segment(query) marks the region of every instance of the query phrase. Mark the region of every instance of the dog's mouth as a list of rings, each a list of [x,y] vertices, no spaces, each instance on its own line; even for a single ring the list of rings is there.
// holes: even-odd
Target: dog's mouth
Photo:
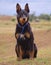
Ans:
[[[26,23],[28,18],[26,16],[25,18],[23,17],[19,19],[20,24],[23,25]]]

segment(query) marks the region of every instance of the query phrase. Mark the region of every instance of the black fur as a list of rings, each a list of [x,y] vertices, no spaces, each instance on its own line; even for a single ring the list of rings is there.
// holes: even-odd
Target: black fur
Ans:
[[[28,4],[25,5],[27,6],[27,11],[26,11],[26,8],[23,11],[21,8],[19,12],[17,12],[17,20],[18,20],[18,24],[16,25],[15,38],[17,33],[19,33],[20,35],[23,34],[23,35],[27,32],[30,34],[30,38],[28,38],[25,35],[24,38],[20,38],[20,36],[19,37],[18,39],[16,37],[17,43],[15,49],[18,58],[19,57],[19,51],[20,51],[20,49],[19,49],[19,44],[21,46],[21,50],[23,50],[24,51],[24,53],[22,57],[24,59],[24,58],[29,58],[30,56],[26,53],[30,51],[31,52],[34,49],[34,58],[36,58],[37,57],[37,47],[36,44],[34,43],[34,37],[33,37],[33,34],[29,23],[28,23],[28,20],[29,20],[29,8],[28,8]],[[26,18],[27,17],[27,21],[24,23],[24,25],[21,25],[19,20],[22,17],[22,18]],[[24,30],[23,33],[21,33],[22,32],[22,29],[24,27]],[[27,25],[26,25],[27,22]],[[20,26],[19,25],[20,25]],[[25,25],[26,25],[26,26]],[[24,26],[25,26],[25,27]]]
[[[32,51],[34,47],[34,58],[38,57],[37,56],[37,48],[35,42],[34,44],[34,39],[32,31],[30,27],[30,26],[29,22],[28,25],[25,27],[23,35],[25,32],[29,32],[30,34],[30,38],[26,38],[26,36],[24,41],[24,39],[22,40],[21,41],[19,37],[17,40],[16,49],[15,50],[18,57],[19,57],[19,55],[17,51],[17,47],[19,50],[19,45],[21,45],[22,49],[25,53],[24,52],[23,58],[29,58],[29,55],[26,55],[26,51]],[[22,28],[19,27],[17,23],[16,28],[15,36],[17,33],[21,33],[22,29]]]

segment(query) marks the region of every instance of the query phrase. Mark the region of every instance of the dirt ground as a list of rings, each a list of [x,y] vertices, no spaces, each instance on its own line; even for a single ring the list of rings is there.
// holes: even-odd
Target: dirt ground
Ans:
[[[38,50],[37,58],[32,60],[28,60],[28,59],[20,61],[21,62],[17,61],[17,58],[15,52],[16,39],[15,38],[15,25],[16,27],[15,22],[14,22],[9,21],[11,22],[7,21],[9,22],[5,21],[3,24],[1,20],[0,22],[0,65],[51,65],[51,29],[45,29],[47,30],[43,29],[39,29],[35,30],[33,27],[35,24],[32,26],[33,30],[34,37],[34,41],[37,46]],[[8,23],[7,25],[5,24]],[[43,25],[45,26],[44,23]],[[39,25],[38,23],[37,25]],[[48,25],[49,27],[49,24]],[[51,25],[51,24],[50,23],[50,25]]]
[[[51,30],[36,30],[38,31],[34,31],[34,35],[35,43],[37,44],[38,48],[49,46],[51,46]]]
[[[0,50],[2,50],[2,51],[0,51],[0,57],[2,59],[0,65],[20,65],[19,63],[18,64],[14,64],[17,63],[17,62],[14,61],[16,60],[16,54],[15,54],[15,49],[14,49],[15,48],[16,40],[15,40],[14,34],[0,34]],[[33,31],[34,32],[34,41],[36,44],[38,49],[38,53],[40,49],[45,50],[44,52],[47,51],[45,50],[46,49],[48,48],[50,49],[51,46],[51,30],[48,31],[48,30],[35,30]],[[45,53],[45,54],[40,53],[40,55],[38,54],[38,57],[42,58],[41,57],[44,57],[44,55],[45,55],[45,57],[50,57],[50,56],[48,56],[48,54]],[[38,64],[36,62],[38,62],[35,60],[35,64],[37,64],[37,65],[41,65],[41,63]],[[22,64],[22,65],[29,65],[29,64],[27,64],[27,61],[26,64]],[[32,65],[34,65],[32,61]],[[23,63],[23,62],[20,62]],[[12,60],[12,59],[14,59]],[[12,63],[12,62],[14,62]],[[46,54],[46,55],[45,54]],[[31,65],[31,64],[30,65]]]

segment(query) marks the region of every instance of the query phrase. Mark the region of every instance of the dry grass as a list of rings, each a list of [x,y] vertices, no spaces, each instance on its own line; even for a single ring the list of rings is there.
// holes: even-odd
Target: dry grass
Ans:
[[[8,21],[4,20],[0,20],[0,65],[51,65],[51,22],[45,22],[44,24],[44,21],[37,23],[36,22],[32,23],[34,22],[30,23],[34,34],[35,40],[36,45],[37,43],[38,50],[38,54],[36,59],[30,60],[26,59],[21,61],[17,61],[16,55],[15,52],[15,46],[16,42],[14,34],[15,32],[16,21],[14,22],[13,22],[9,20]],[[45,28],[44,29],[44,27],[45,27]]]

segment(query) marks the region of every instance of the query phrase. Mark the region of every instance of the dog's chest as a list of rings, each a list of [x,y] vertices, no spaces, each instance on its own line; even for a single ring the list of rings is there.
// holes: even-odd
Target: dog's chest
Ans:
[[[18,33],[22,33],[23,34],[27,31],[27,27],[23,28],[24,27],[18,27]]]

